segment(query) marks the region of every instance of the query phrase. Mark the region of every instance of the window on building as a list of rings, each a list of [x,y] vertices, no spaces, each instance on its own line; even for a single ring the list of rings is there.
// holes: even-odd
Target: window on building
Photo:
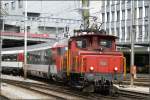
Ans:
[[[27,26],[27,32],[30,32],[30,26]]]
[[[117,21],[121,20],[120,19],[120,11],[117,11]]]
[[[106,29],[106,34],[109,34],[109,28]]]
[[[122,40],[125,40],[125,27],[122,27]]]
[[[11,2],[11,9],[15,9],[15,2]]]
[[[114,21],[115,17],[115,13],[116,12],[112,11],[112,21]]]
[[[112,0],[112,5],[116,4],[115,3],[115,0]]]
[[[120,0],[117,0],[117,4],[121,3],[120,2]]]
[[[148,39],[148,25],[145,25],[145,39]]]
[[[122,10],[122,20],[125,20],[125,10]]]
[[[142,18],[142,7],[139,7],[139,18]]]
[[[119,39],[120,37],[120,29],[119,28],[120,27],[116,28],[116,35]]]
[[[132,0],[127,0],[127,3],[130,3],[131,1]]]
[[[129,29],[131,29],[129,25],[127,28],[127,40],[130,40],[130,36],[131,30]]]
[[[134,18],[137,18],[137,9],[135,7],[134,14]]]
[[[105,22],[105,13],[102,13],[102,22]]]
[[[125,0],[122,0],[122,4],[125,4]]]
[[[148,12],[149,6],[145,6],[145,17],[148,17]]]
[[[108,0],[107,1],[107,6],[110,5],[110,1]]]
[[[18,0],[18,7],[21,8],[23,7],[23,0]]]
[[[142,39],[142,25],[139,25],[139,39]]]
[[[108,11],[107,13],[107,22],[111,21],[110,20],[110,15]]]
[[[106,5],[105,4],[105,0],[103,1],[102,2],[102,6]]]
[[[111,28],[111,31],[112,35],[115,35],[114,28]]]
[[[127,12],[127,19],[131,19],[131,9],[128,9]]]

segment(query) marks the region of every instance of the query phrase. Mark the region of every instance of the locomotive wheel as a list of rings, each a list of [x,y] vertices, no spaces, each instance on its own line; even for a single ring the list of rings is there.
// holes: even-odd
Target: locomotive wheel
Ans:
[[[81,90],[84,92],[89,92],[90,93],[95,91],[95,89],[94,84],[89,84],[91,85],[86,86]]]
[[[112,86],[109,90],[109,94],[112,96],[118,96],[119,95],[118,92],[119,91],[118,88],[113,86],[113,88]]]

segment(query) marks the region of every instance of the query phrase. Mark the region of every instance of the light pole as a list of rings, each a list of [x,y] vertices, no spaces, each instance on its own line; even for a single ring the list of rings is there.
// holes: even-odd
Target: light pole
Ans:
[[[82,17],[83,21],[84,29],[87,29],[89,26],[89,3],[90,5],[89,0],[82,0]]]
[[[2,37],[1,37],[1,29],[0,29],[0,77],[1,77],[1,72],[2,72],[2,66],[1,67],[2,55],[1,55],[1,51],[2,51]],[[2,10],[2,6],[1,6],[1,3],[2,1],[0,1],[0,15]],[[2,21],[2,24],[3,24],[3,18],[0,16],[0,21]],[[0,86],[1,86],[1,80],[0,80]],[[1,88],[0,88],[0,92],[1,92]],[[2,28],[3,31],[3,28]],[[1,19],[2,18],[2,19]],[[3,26],[3,25],[2,25]]]
[[[24,79],[28,78],[27,77],[27,0],[25,2],[25,16],[24,20],[25,18],[24,25]]]
[[[131,32],[132,30],[131,34],[132,32],[131,37],[131,66],[130,70],[131,74],[131,84],[129,85],[133,86],[134,80],[134,76],[133,72],[134,66],[134,52],[135,54],[134,49],[134,38],[136,30],[135,29],[135,14],[136,12],[135,11],[134,0],[132,0],[132,23]]]
[[[56,41],[60,40],[59,39],[58,34],[59,34],[58,21],[56,21]]]
[[[149,29],[148,31],[149,35],[148,38],[149,36],[148,40],[150,43],[150,13],[148,13],[148,23],[149,27],[148,25]],[[150,52],[149,54],[149,75],[150,73]],[[149,3],[149,7],[148,12],[150,12],[150,0]],[[150,92],[150,85],[149,87],[149,94]],[[149,53],[150,51],[150,46],[149,48]]]

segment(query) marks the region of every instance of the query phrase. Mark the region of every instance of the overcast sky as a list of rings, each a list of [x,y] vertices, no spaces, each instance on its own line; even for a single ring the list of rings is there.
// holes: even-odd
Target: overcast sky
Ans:
[[[28,1],[28,10],[32,12],[37,12],[35,11],[39,12],[40,11],[49,16],[55,16],[60,17],[73,18],[77,19],[81,17],[81,16],[78,10],[77,9],[81,7],[81,0],[80,2],[77,0],[72,1],[74,0],[70,1],[41,1],[43,2],[39,1]],[[92,0],[91,2],[90,0],[90,12],[92,16],[99,16],[100,13],[99,13],[101,5],[101,1]],[[34,8],[33,6],[34,4]]]

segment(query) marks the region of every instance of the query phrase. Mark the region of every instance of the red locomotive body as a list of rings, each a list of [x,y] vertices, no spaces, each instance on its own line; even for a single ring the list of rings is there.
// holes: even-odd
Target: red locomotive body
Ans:
[[[101,90],[108,90],[112,87],[114,78],[118,79],[116,80],[121,80],[123,75],[124,69],[124,58],[122,53],[117,51],[116,50],[116,46],[115,41],[116,37],[114,36],[107,35],[103,34],[99,31],[95,33],[95,32],[78,31],[77,34],[79,35],[71,37],[68,42],[68,46],[61,47],[57,45],[52,49],[56,48],[54,49],[60,52],[56,55],[52,57],[55,57],[57,73],[56,75],[52,75],[54,79],[58,78],[69,81],[71,85],[75,86],[79,86],[86,90],[90,88],[91,93],[92,92],[96,89]]]

